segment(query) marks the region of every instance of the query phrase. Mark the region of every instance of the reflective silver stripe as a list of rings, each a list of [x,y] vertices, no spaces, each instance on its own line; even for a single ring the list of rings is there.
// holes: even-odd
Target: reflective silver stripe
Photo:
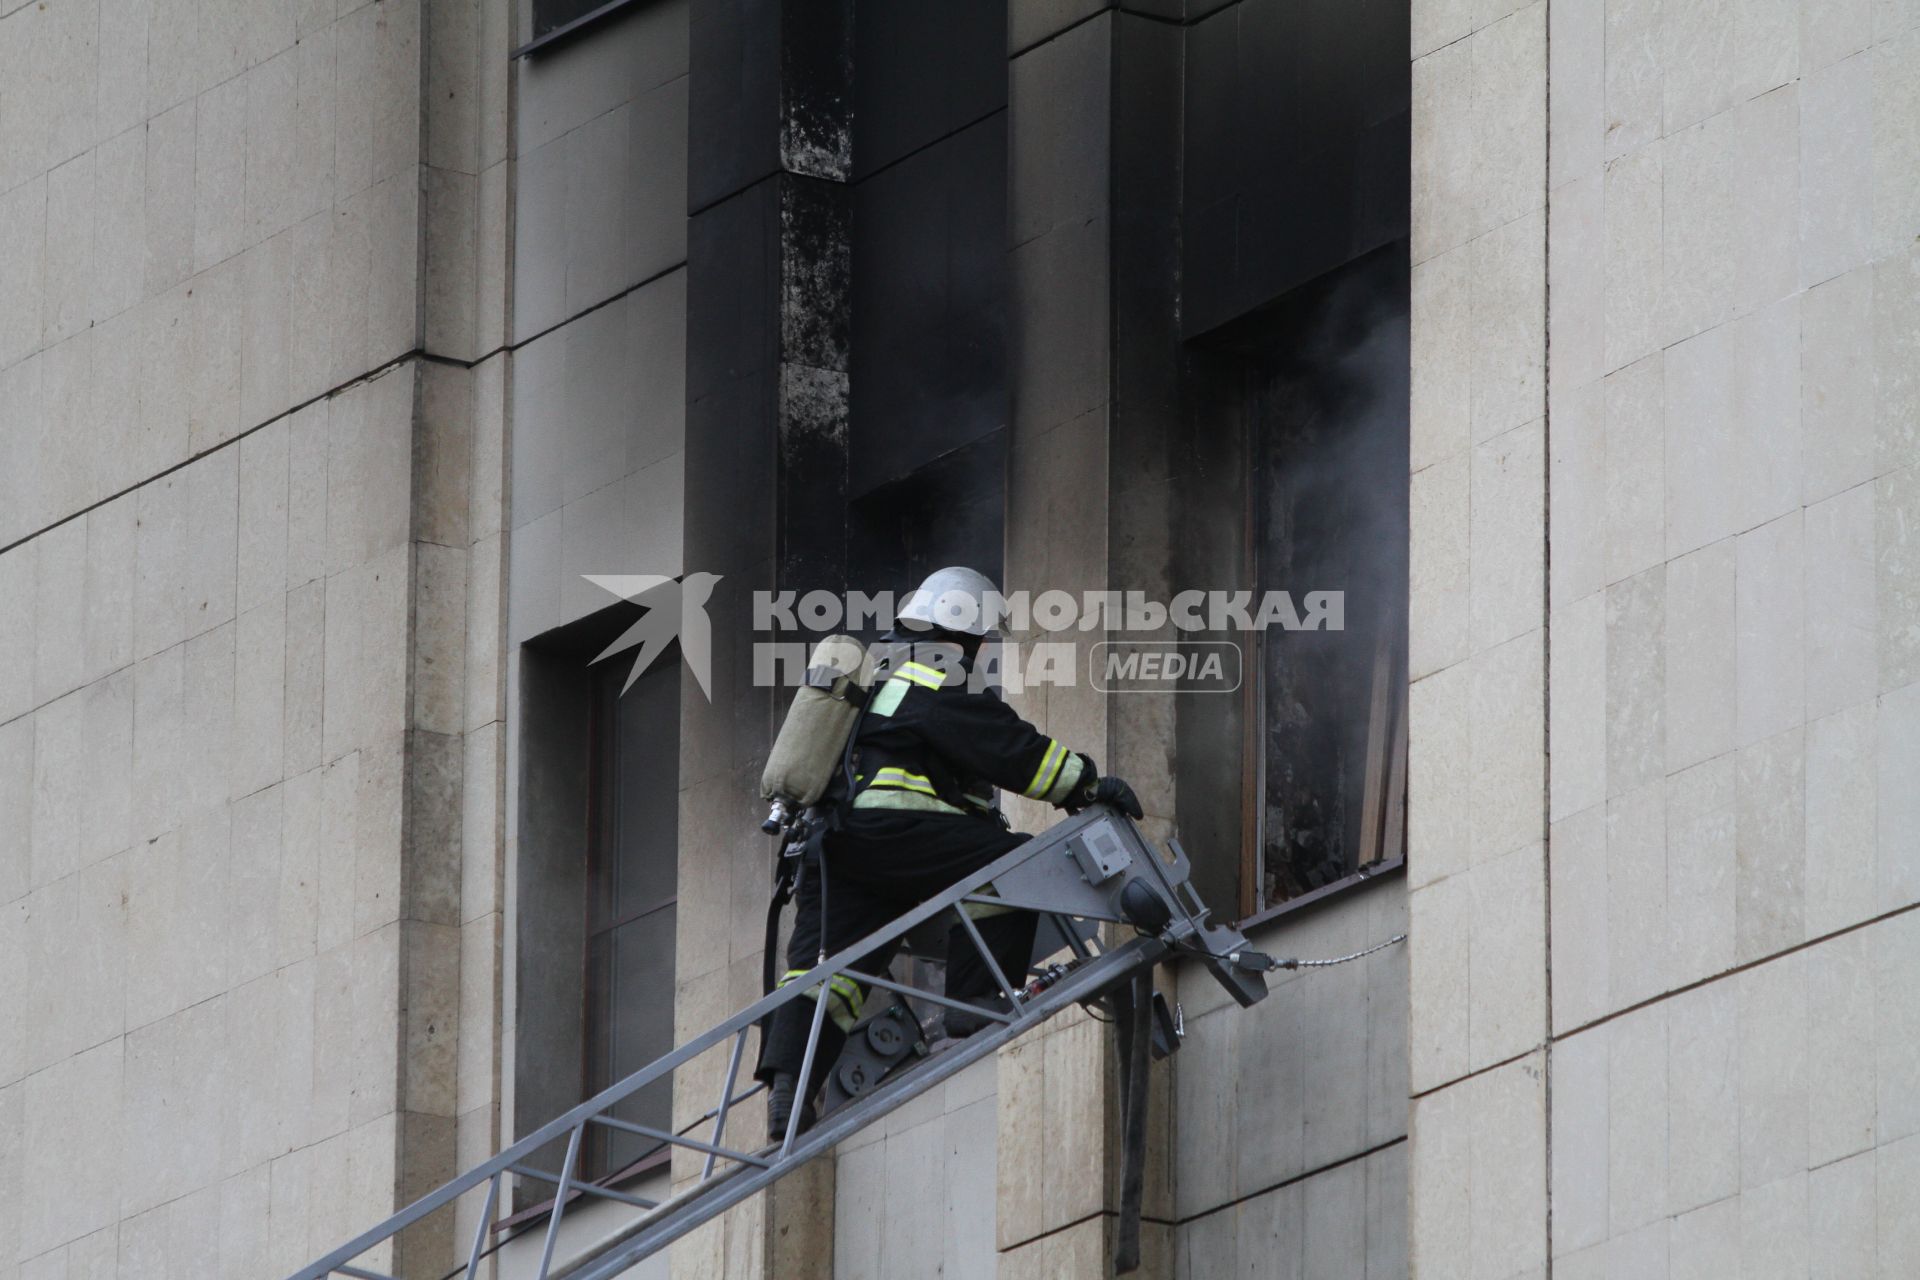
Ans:
[[[1067,754],[1065,748],[1058,740],[1049,738],[1049,744],[1030,782],[1022,794],[1030,798],[1041,798],[1047,795],[1055,780]]]
[[[886,766],[877,771],[872,782],[872,787],[888,787],[916,791],[932,796],[937,796],[938,792],[928,777],[912,773],[896,766]]]
[[[896,676],[889,679],[875,695],[868,709],[868,714],[882,717],[891,715],[897,708],[908,687],[908,682]]]
[[[1068,753],[1058,778],[1045,797],[1046,801],[1056,805],[1065,801],[1081,783],[1084,766],[1081,757],[1076,753]]]
[[[917,662],[908,662],[901,667],[894,678],[904,679],[928,688],[942,688],[945,682],[945,675],[936,669]]]

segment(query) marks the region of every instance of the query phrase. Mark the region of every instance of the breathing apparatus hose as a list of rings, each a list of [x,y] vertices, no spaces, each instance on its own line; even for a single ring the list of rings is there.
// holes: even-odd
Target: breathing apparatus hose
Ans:
[[[794,896],[802,869],[797,867],[790,873],[784,865],[786,855],[783,850],[776,858],[775,878],[767,912],[763,950],[763,995],[771,994],[775,987],[775,970],[778,945],[779,917],[786,904]]]

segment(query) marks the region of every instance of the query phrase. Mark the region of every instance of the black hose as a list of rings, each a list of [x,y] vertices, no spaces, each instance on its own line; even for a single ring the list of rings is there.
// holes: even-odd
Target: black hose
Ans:
[[[830,953],[828,938],[828,879],[825,867],[824,839],[816,850],[816,872],[819,883],[820,942],[816,965],[823,964]],[[827,986],[823,985],[820,996],[823,1001],[827,998],[828,992]]]

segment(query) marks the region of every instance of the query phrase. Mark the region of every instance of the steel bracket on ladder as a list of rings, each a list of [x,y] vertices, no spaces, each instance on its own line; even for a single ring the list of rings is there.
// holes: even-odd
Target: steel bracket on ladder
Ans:
[[[430,1215],[484,1186],[482,1205],[464,1266],[454,1273],[468,1280],[477,1276],[507,1176],[529,1177],[555,1186],[535,1280],[608,1280],[1066,1008],[1100,998],[1156,963],[1178,953],[1196,957],[1243,1007],[1266,995],[1264,976],[1235,962],[1246,940],[1232,928],[1212,924],[1190,881],[1191,865],[1176,841],[1160,857],[1125,816],[1102,804],[1066,819],[720,1023],[550,1122],[288,1278],[322,1280],[332,1276],[395,1280],[354,1262]],[[941,1006],[953,1003],[943,995],[853,968],[869,952],[948,912],[955,915],[1009,1001],[1010,1013],[988,1013],[988,1026],[888,1076],[874,1089],[829,1112],[806,1133],[797,1132],[799,1106],[783,1142],[752,1151],[725,1141],[730,1113],[763,1086],[738,1087],[749,1031],[781,1005],[812,996],[839,975]],[[584,1136],[593,1124],[614,1128],[703,1155],[699,1177],[660,1204],[582,1178],[579,1165]],[[1019,995],[1022,976],[1002,973],[965,909],[970,902],[1015,907],[1053,917],[1075,957],[1063,976],[1028,999]],[[611,1114],[621,1101],[724,1044],[729,1058],[715,1104],[683,1132],[658,1131]],[[584,1256],[555,1267],[554,1255],[567,1205],[574,1195],[600,1197],[634,1207],[635,1218]],[[1136,925],[1136,934],[1108,950],[1084,941],[1073,920]],[[563,1139],[566,1153],[557,1173],[530,1164],[538,1151]],[[827,1001],[817,1001],[805,1057],[809,1065],[815,1053]],[[1162,910],[1144,909],[1139,883]]]

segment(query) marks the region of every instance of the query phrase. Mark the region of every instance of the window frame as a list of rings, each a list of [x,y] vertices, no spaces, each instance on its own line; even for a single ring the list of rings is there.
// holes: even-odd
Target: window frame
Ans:
[[[1264,854],[1267,825],[1267,632],[1254,632],[1243,656],[1243,669],[1249,671],[1241,686],[1242,746],[1242,836],[1238,873],[1237,928],[1253,928],[1315,905],[1370,882],[1404,873],[1410,847],[1410,823],[1401,821],[1399,852],[1362,864],[1335,880],[1277,902],[1265,902]],[[1262,588],[1263,559],[1269,554],[1262,503],[1261,476],[1268,424],[1258,407],[1257,384],[1264,378],[1254,342],[1237,347],[1233,357],[1241,384],[1239,395],[1240,500],[1243,586],[1257,597]],[[1411,580],[1406,595],[1393,602],[1401,631],[1396,670],[1403,683],[1397,701],[1404,749],[1399,765],[1400,804],[1410,807],[1410,744],[1411,684],[1410,658]],[[1363,262],[1396,252],[1395,243],[1356,257],[1299,287],[1304,290],[1341,273],[1356,271]],[[1388,733],[1390,752],[1395,735]]]
[[[1401,853],[1358,866],[1346,875],[1301,894],[1274,903],[1262,904],[1261,855],[1265,829],[1265,735],[1263,729],[1265,662],[1265,633],[1255,633],[1252,654],[1243,658],[1244,668],[1251,668],[1251,677],[1242,681],[1244,738],[1243,743],[1243,830],[1235,927],[1243,930],[1255,928],[1369,882],[1402,874],[1406,867],[1410,828],[1403,822]],[[1253,527],[1252,487],[1250,473],[1246,509],[1250,531]],[[1410,688],[1401,714],[1410,715]],[[1402,803],[1411,804],[1404,780]],[[1257,547],[1256,539],[1248,538],[1250,550]]]

